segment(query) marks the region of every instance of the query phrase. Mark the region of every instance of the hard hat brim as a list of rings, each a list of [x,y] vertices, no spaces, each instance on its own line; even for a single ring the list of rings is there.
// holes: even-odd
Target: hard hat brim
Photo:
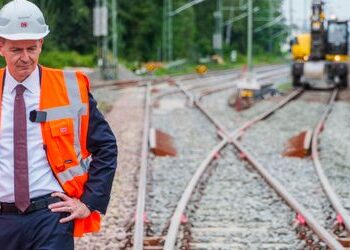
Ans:
[[[2,37],[9,40],[37,40],[41,39],[45,37],[49,34],[50,31],[49,30],[44,33],[38,34],[31,33],[19,34],[9,34],[3,35],[5,34],[0,34],[0,37]]]

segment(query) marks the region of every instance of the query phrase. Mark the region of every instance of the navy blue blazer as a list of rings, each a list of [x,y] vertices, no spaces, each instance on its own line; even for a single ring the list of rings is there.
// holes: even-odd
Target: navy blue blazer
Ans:
[[[118,150],[115,137],[109,125],[101,113],[97,108],[97,103],[90,92],[89,95],[89,122],[87,138],[87,149],[92,155],[92,160],[88,171],[89,175],[89,178],[85,185],[85,189],[80,201],[84,203],[92,210],[96,210],[103,214],[105,214],[109,202],[112,185],[117,165],[117,158]]]

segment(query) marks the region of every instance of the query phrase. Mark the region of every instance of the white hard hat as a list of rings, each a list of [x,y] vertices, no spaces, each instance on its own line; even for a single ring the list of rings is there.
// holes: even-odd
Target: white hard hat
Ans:
[[[44,17],[40,9],[34,4],[26,0],[13,0],[1,8],[0,13],[0,37],[11,40],[35,40],[43,38],[50,32],[48,25],[46,25]]]

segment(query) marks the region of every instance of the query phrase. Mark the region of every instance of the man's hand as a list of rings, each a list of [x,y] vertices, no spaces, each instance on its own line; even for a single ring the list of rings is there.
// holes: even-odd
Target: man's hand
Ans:
[[[66,212],[70,213],[70,215],[64,218],[59,221],[60,223],[64,223],[68,222],[77,218],[84,218],[88,217],[91,213],[91,212],[87,206],[82,202],[78,199],[74,198],[72,198],[64,194],[59,192],[56,192],[52,194],[53,197],[57,197],[61,198],[62,201],[56,203],[50,204],[48,208],[53,212]]]

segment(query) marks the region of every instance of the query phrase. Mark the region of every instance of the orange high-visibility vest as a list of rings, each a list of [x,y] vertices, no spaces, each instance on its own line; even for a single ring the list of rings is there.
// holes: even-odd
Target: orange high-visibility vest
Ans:
[[[49,163],[54,174],[66,194],[71,197],[80,198],[84,191],[84,186],[88,178],[88,171],[90,160],[90,154],[86,147],[87,134],[89,119],[89,101],[88,97],[89,85],[88,79],[82,72],[65,71],[41,67],[41,89],[39,110],[30,113],[30,121],[41,123],[41,128],[43,141]],[[86,233],[99,231],[101,218],[99,212],[93,211],[88,218],[74,220],[74,237],[81,237]],[[0,104],[2,101],[3,82],[5,69],[4,68],[0,70]],[[1,107],[0,109],[0,118],[1,116]]]

